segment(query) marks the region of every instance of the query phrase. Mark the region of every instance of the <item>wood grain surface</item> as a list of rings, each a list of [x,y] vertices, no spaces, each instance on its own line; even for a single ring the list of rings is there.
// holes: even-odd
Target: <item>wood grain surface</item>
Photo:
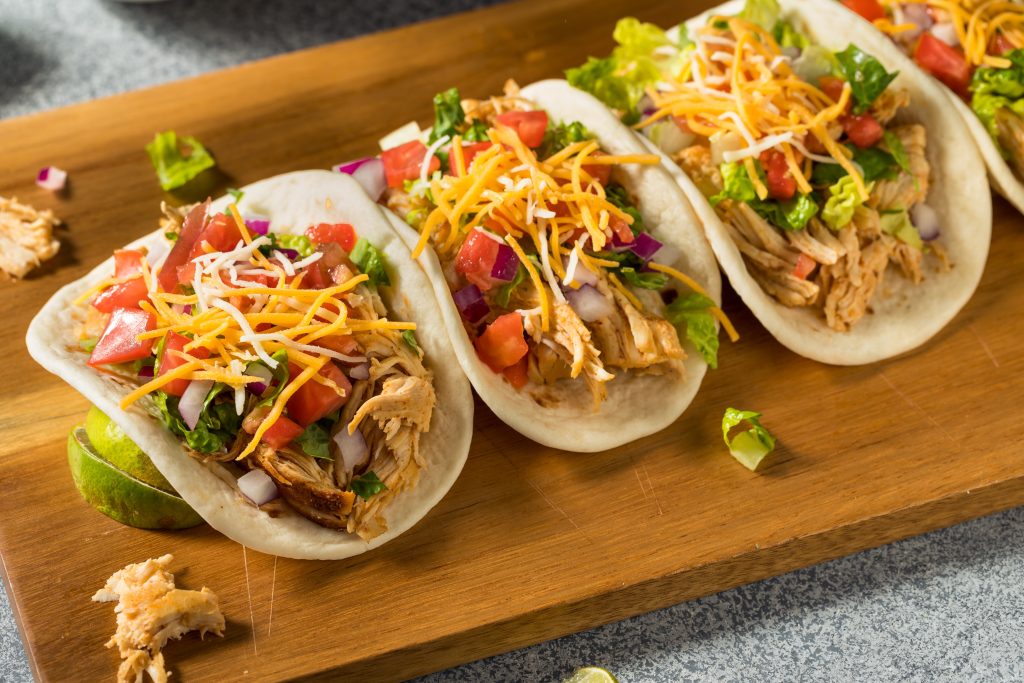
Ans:
[[[112,607],[88,601],[111,572],[127,563],[173,551],[180,586],[208,586],[219,595],[229,624],[225,637],[172,643],[165,651],[177,680],[400,679],[447,667],[707,594],[1023,503],[1024,465],[1019,446],[1024,384],[1020,313],[1024,308],[1024,220],[997,200],[991,261],[976,297],[943,333],[909,357],[864,367],[834,368],[801,359],[775,343],[727,289],[724,306],[744,336],[740,344],[723,343],[720,369],[709,374],[694,404],[672,428],[613,452],[575,455],[540,447],[510,430],[479,404],[469,463],[449,495],[416,528],[381,549],[343,562],[301,562],[265,556],[237,545],[206,527],[175,533],[144,532],[121,526],[89,508],[74,490],[65,460],[64,439],[88,408],[78,393],[31,362],[22,342],[28,320],[56,288],[81,275],[116,247],[153,229],[162,195],[142,148],[156,130],[171,129],[196,136],[215,152],[222,174],[211,193],[290,170],[321,167],[374,151],[377,138],[410,119],[429,120],[431,95],[454,84],[467,96],[494,93],[510,75],[525,84],[610,50],[613,21],[627,12],[668,26],[703,8],[703,3],[558,0],[511,4],[263,61],[177,83],[0,123],[0,193],[53,209],[66,220],[60,256],[26,281],[0,285],[4,329],[0,349],[11,373],[0,386],[0,548],[7,585],[34,671],[40,680],[109,680],[119,659],[102,645],[115,628]],[[730,459],[721,441],[720,417],[729,405],[760,410],[781,445],[756,475]],[[32,185],[37,169],[51,163],[70,171],[70,191],[56,198]]]

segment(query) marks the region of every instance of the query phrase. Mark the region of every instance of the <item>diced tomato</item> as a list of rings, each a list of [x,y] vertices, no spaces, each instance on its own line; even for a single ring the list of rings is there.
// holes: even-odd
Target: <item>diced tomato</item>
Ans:
[[[844,130],[851,141],[860,148],[864,149],[874,146],[883,138],[884,130],[872,114],[866,112],[859,115],[847,115],[841,118],[841,122]]]
[[[612,169],[611,165],[607,164],[586,164],[582,166],[582,170],[596,180],[600,185],[605,186],[609,183]],[[595,153],[590,156],[600,156],[600,153]]]
[[[178,284],[187,284],[192,282],[195,272],[195,266],[193,259],[211,251],[217,251],[224,252],[233,250],[242,238],[236,223],[232,217],[225,214],[218,214],[211,219],[195,241],[188,255],[187,261],[178,268]]]
[[[139,308],[139,302],[148,299],[148,289],[141,275],[111,286],[99,293],[92,301],[92,306],[99,311],[108,313],[120,308]]]
[[[545,111],[508,111],[495,117],[495,122],[509,127],[516,131],[517,135],[524,145],[533,148],[537,147],[542,143],[548,124],[548,117]]]
[[[280,449],[287,445],[303,432],[304,428],[288,418],[282,415],[265,431],[261,440],[274,449]]]
[[[768,191],[773,198],[787,200],[793,197],[796,191],[796,182],[791,173],[784,154],[780,151],[775,149],[764,150],[760,157],[760,161],[765,171]]]
[[[506,368],[502,372],[505,377],[514,388],[519,389],[526,385],[528,378],[527,369],[528,363],[528,359],[525,354],[517,363]]]
[[[623,219],[613,214],[609,218],[609,227],[620,243],[632,243],[634,239],[633,233],[629,225]]]
[[[882,19],[886,18],[886,12],[878,0],[842,0],[842,4],[868,21],[872,22],[878,19]]]
[[[801,280],[805,280],[815,268],[817,264],[815,261],[805,254],[801,252],[799,255],[793,271],[793,275]]]
[[[462,149],[465,168],[469,169],[473,160],[477,155],[490,148],[494,143],[487,141],[463,145]],[[458,172],[454,165],[450,163],[452,175],[459,176]]]
[[[1013,50],[1014,48],[1013,44],[1000,32],[996,32],[990,41],[988,48],[988,53],[997,56],[1001,56]]]
[[[471,282],[479,287],[483,291],[487,291],[495,285],[491,275],[500,245],[493,239],[476,230],[472,230],[463,243],[456,258],[456,271],[464,275]]]
[[[421,168],[428,148],[418,140],[414,140],[382,152],[380,157],[384,165],[388,187],[401,187],[404,181],[419,178],[421,174]],[[440,161],[435,155],[429,162],[428,173],[432,173],[440,168]]]
[[[304,278],[302,282],[303,287],[314,289],[320,289],[340,283],[350,278],[357,269],[338,242],[327,242],[320,245],[318,251],[324,254],[320,259],[306,268]]]
[[[351,384],[342,371],[332,362],[328,361],[320,371],[320,375],[332,381],[344,392],[344,396],[339,395],[333,388],[311,379],[301,386],[288,400],[286,405],[289,416],[296,422],[304,427],[313,423],[345,404],[351,392]],[[292,380],[302,371],[299,366],[289,363],[289,373]]]
[[[179,283],[179,268],[185,264],[193,247],[205,224],[209,202],[205,202],[193,208],[185,218],[179,235],[161,268],[158,280],[161,289],[166,292],[173,292]]]
[[[114,276],[119,279],[126,278],[141,273],[141,263],[144,256],[143,252],[138,250],[116,250],[114,253],[115,269]]]
[[[360,349],[358,343],[352,335],[327,335],[312,342],[314,345],[329,349],[348,356],[355,356],[359,354]]]
[[[317,224],[319,225],[309,227],[304,233],[313,243],[318,245],[332,242],[340,245],[346,252],[350,252],[354,247],[357,239],[353,226],[345,223],[332,224],[324,223]]]
[[[914,59],[921,67],[946,85],[955,92],[963,97],[967,97],[969,84],[972,76],[971,68],[961,51],[957,48],[951,47],[928,32],[923,32],[914,51]]]
[[[514,312],[498,316],[474,342],[480,360],[496,373],[515,364],[528,353],[528,346],[523,336],[523,325],[521,316]]]
[[[94,366],[127,362],[142,359],[149,355],[154,343],[153,339],[138,339],[138,335],[156,328],[156,317],[140,309],[124,308],[114,310],[87,363]]]
[[[166,374],[186,363],[187,361],[171,351],[184,352],[184,347],[192,341],[187,337],[170,331],[165,339],[159,363],[158,376]],[[189,384],[189,379],[175,379],[164,385],[163,389],[168,395],[181,396]],[[210,353],[206,347],[198,347],[186,353],[198,359],[209,359]]]
[[[820,88],[829,98],[838,103],[840,101],[844,87],[845,81],[839,77],[833,76],[824,76],[819,79],[819,84]]]

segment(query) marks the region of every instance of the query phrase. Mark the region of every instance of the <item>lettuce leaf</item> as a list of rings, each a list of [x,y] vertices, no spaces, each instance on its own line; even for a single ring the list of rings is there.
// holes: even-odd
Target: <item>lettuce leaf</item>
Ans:
[[[885,213],[880,216],[880,227],[882,231],[893,236],[919,251],[923,250],[924,246],[923,242],[917,229],[912,223],[907,209],[895,212]]]
[[[314,422],[305,428],[303,432],[294,440],[306,454],[314,458],[320,459],[333,460],[329,452],[330,436],[326,429],[317,423]]]
[[[573,143],[593,139],[593,135],[578,120],[567,124],[562,122],[555,124],[549,124],[537,153],[538,158],[543,159],[549,157]]]
[[[888,72],[876,58],[862,51],[852,43],[845,50],[835,54],[842,73],[851,87],[854,103],[854,112],[860,114],[868,110],[877,97],[881,94],[896,77],[899,72]]]
[[[828,188],[829,196],[822,211],[822,219],[831,230],[837,231],[849,224],[852,220],[855,211],[863,202],[852,177],[847,175]]]
[[[726,198],[742,202],[751,202],[757,199],[756,191],[744,165],[738,162],[729,162],[721,164],[720,169],[724,188],[717,194],[709,198],[710,203],[714,206]]]
[[[756,470],[761,461],[773,450],[776,444],[775,438],[760,423],[761,413],[751,411],[739,410],[731,407],[726,409],[722,421],[723,438],[732,456],[745,467],[752,471]],[[732,429],[745,421],[752,427],[730,439],[729,434]]]
[[[901,166],[894,156],[877,146],[871,148],[863,149],[851,144],[845,145],[852,153],[852,160],[860,169],[865,182],[893,179],[898,176]],[[812,172],[811,183],[818,187],[824,187],[831,186],[848,173],[838,164],[815,163]],[[909,168],[909,157],[906,161]]]
[[[272,241],[270,246],[271,250],[276,249],[290,249],[298,253],[301,258],[305,258],[313,254],[315,250],[312,242],[309,237],[302,235],[296,235],[284,233],[272,233],[270,236]]]
[[[365,500],[367,500],[373,496],[388,488],[373,471],[368,471],[362,475],[353,479],[350,485],[352,491]]]
[[[463,142],[484,142],[489,140],[487,126],[481,120],[474,118],[472,122],[463,135]]]
[[[452,139],[457,133],[457,128],[465,122],[465,113],[461,105],[461,98],[458,89],[453,87],[434,96],[433,101],[435,116],[435,121],[428,138],[428,142],[432,143],[445,135]]]
[[[1011,62],[1011,66],[1006,68],[982,67],[975,71],[969,89],[972,93],[971,108],[983,123],[1003,155],[1007,154],[998,141],[998,128],[996,122],[996,112],[1003,108],[1008,108],[1019,115],[1024,116],[1024,49],[1015,49],[1002,56]]]
[[[375,286],[390,286],[390,280],[386,270],[386,261],[383,254],[364,238],[360,238],[350,254],[350,259],[359,267],[360,271],[369,277],[369,283]]]
[[[750,202],[751,208],[773,225],[784,230],[796,231],[804,229],[808,221],[818,213],[818,205],[810,194],[796,194],[789,200],[757,200]]]
[[[708,310],[716,305],[712,300],[700,294],[693,293],[686,296],[681,296],[666,307],[666,319],[677,327],[685,324],[685,332],[688,339],[696,348],[710,368],[717,369],[717,355],[719,347],[718,333],[714,318]]]
[[[775,24],[772,30],[773,36],[779,46],[783,48],[792,47],[798,48],[802,51],[810,47],[810,41],[803,33],[796,29],[790,21],[779,19]]]
[[[777,0],[747,0],[743,8],[737,16],[741,19],[750,22],[759,26],[767,31],[772,31],[778,22],[781,15],[781,8]]]
[[[628,283],[636,287],[645,289],[658,290],[666,286],[668,282],[667,276],[657,272],[644,272],[638,271],[633,267],[620,267],[619,272],[624,280]]]
[[[166,131],[156,134],[152,142],[146,145],[145,149],[157,174],[162,189],[169,190],[181,187],[204,171],[215,166],[214,158],[197,139],[191,136],[183,136],[180,140],[174,131]]]

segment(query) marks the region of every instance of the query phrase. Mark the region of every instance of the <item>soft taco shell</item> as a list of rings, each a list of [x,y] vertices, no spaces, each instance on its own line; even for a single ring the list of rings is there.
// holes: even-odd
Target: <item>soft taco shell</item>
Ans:
[[[695,397],[707,367],[697,350],[683,337],[686,354],[685,377],[647,376],[616,371],[617,377],[608,384],[607,397],[597,411],[581,377],[577,382],[563,381],[554,386],[552,404],[541,407],[523,391],[518,391],[480,361],[464,328],[434,251],[428,247],[419,260],[431,281],[460,364],[479,395],[501,420],[528,437],[545,445],[570,451],[589,452],[609,449],[659,431],[676,420]],[[699,282],[716,302],[720,303],[720,279],[713,255],[701,232],[698,219],[670,176],[659,166],[616,167],[613,176],[635,199],[646,224],[657,239],[677,249],[681,255],[673,265]],[[559,80],[547,80],[523,88],[520,94],[560,121],[580,121],[596,136],[603,150],[611,154],[647,153],[641,144],[599,101]],[[410,246],[415,245],[419,235],[386,208],[395,229]]]
[[[872,311],[846,332],[837,332],[828,327],[816,309],[786,307],[764,292],[747,270],[743,258],[711,205],[688,177],[664,154],[662,159],[700,216],[710,243],[733,288],[773,336],[786,347],[810,359],[837,365],[860,365],[893,357],[918,347],[942,329],[968,301],[979,283],[988,253],[991,231],[991,201],[984,164],[970,135],[938,84],[893,55],[882,34],[852,26],[847,13],[838,3],[803,0],[779,0],[785,16],[795,17],[816,42],[831,50],[842,50],[851,42],[874,56],[889,70],[900,72],[891,87],[908,89],[912,103],[897,116],[897,121],[920,121],[928,132],[927,156],[933,173],[926,203],[936,211],[942,223],[941,241],[954,267],[943,274],[928,269],[924,281],[916,285],[896,273],[888,273],[871,304]],[[702,27],[713,14],[735,15],[743,8],[743,2],[728,2],[685,22],[689,28]]]
[[[139,445],[179,493],[213,527],[239,543],[265,553],[301,559],[342,559],[379,546],[412,527],[440,500],[453,484],[466,460],[472,433],[473,402],[468,382],[459,371],[426,276],[412,263],[408,248],[395,235],[380,212],[350,177],[326,171],[302,171],[270,178],[245,187],[240,209],[270,217],[274,232],[299,232],[317,222],[348,223],[386,255],[393,287],[382,291],[392,317],[417,323],[417,339],[425,352],[425,364],[432,370],[437,400],[428,431],[421,436],[421,448],[428,465],[415,488],[395,497],[385,514],[389,530],[367,542],[353,534],[322,527],[291,511],[274,519],[243,500],[227,469],[207,467],[188,455],[178,440],[155,416],[145,411],[150,399],[143,399],[125,411],[117,404],[130,390],[85,365],[89,355],[79,350],[69,312],[76,297],[113,272],[113,258],[107,259],[86,276],[58,290],[32,321],[25,341],[32,356],[48,370],[60,376],[120,425],[127,435]],[[159,230],[128,245],[164,249]],[[211,211],[224,211],[231,198],[224,197],[212,203]]]

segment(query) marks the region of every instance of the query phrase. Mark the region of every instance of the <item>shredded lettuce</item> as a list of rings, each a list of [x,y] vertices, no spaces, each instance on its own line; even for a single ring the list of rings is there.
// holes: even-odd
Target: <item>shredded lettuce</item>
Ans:
[[[155,135],[153,141],[145,146],[146,151],[157,174],[162,189],[169,190],[181,187],[204,171],[215,166],[214,158],[197,139],[191,136],[183,136],[180,140],[174,131],[164,131]]]
[[[377,286],[390,286],[390,280],[386,270],[386,261],[384,255],[364,238],[360,238],[350,254],[350,259],[359,267],[360,271],[368,276],[370,284]]]
[[[795,231],[804,229],[806,225],[818,212],[818,205],[810,194],[796,194],[789,200],[757,200],[750,202],[751,208],[773,225],[784,230]]]
[[[893,179],[898,176],[901,166],[894,156],[877,146],[872,148],[862,149],[854,145],[845,145],[852,152],[852,160],[860,169],[865,182]],[[817,187],[826,187],[832,185],[848,173],[838,164],[815,163],[812,172],[811,183]],[[909,157],[906,161],[909,167]]]
[[[303,432],[294,440],[306,454],[314,458],[320,459],[333,460],[330,454],[329,445],[331,440],[329,434],[326,429],[319,424],[314,422],[305,428]]]
[[[717,369],[717,355],[719,347],[718,333],[714,318],[708,310],[716,305],[712,300],[700,294],[693,293],[686,296],[680,296],[666,307],[666,319],[677,327],[684,324],[686,336],[695,346],[710,368]]]
[[[744,165],[738,162],[729,162],[721,164],[720,169],[724,188],[717,194],[709,198],[710,203],[714,206],[726,198],[742,202],[751,202],[757,199],[756,191]]]
[[[737,16],[741,19],[750,22],[759,26],[767,31],[772,31],[778,22],[781,15],[781,8],[777,0],[747,0],[743,8]]]
[[[313,254],[315,250],[312,242],[306,235],[295,235],[284,233],[273,233],[269,235],[272,243],[268,245],[271,252],[275,249],[289,249],[298,253],[301,258],[305,258]]]
[[[810,40],[789,21],[781,19],[778,19],[772,30],[773,36],[780,47],[785,48],[791,47],[804,50],[810,47]]]
[[[841,71],[851,87],[853,99],[855,103],[854,112],[860,114],[868,110],[877,97],[881,94],[896,77],[899,72],[888,72],[876,58],[862,51],[856,45],[850,44],[845,50],[835,54]]]
[[[828,188],[829,195],[822,213],[822,219],[831,230],[837,231],[849,224],[852,220],[855,210],[864,203],[859,193],[852,177],[847,175]]]
[[[924,244],[917,229],[912,223],[908,211],[904,209],[896,212],[885,213],[880,216],[880,227],[882,231],[893,236],[919,251],[924,250]]]
[[[526,277],[526,271],[524,267],[520,265],[513,279],[507,284],[500,287],[497,291],[495,297],[495,301],[499,307],[506,309],[508,308],[511,296],[514,290],[523,282]]]
[[[633,267],[620,267],[619,272],[624,280],[631,285],[644,289],[658,290],[666,286],[669,278],[665,275],[657,272],[642,272]]]
[[[461,99],[458,89],[453,87],[434,96],[433,101],[435,116],[435,121],[428,138],[428,142],[432,143],[445,135],[452,139],[457,133],[457,128],[465,122],[465,113],[461,105]]]
[[[573,143],[593,139],[593,135],[578,121],[567,123],[549,124],[537,153],[538,158],[542,159],[549,157]]]
[[[838,72],[838,63],[834,53],[819,45],[809,45],[802,49],[801,54],[792,62],[792,67],[797,76],[803,80],[817,87],[822,77],[833,75]]]
[[[362,475],[353,479],[350,486],[352,491],[360,497],[366,500],[388,488],[373,471],[368,471]]]
[[[752,411],[739,410],[731,407],[726,409],[722,419],[722,426],[723,438],[733,457],[749,470],[754,471],[763,459],[774,449],[776,442],[775,438],[760,424],[761,413]],[[744,421],[751,425],[749,429],[730,439],[729,432]]]
[[[189,448],[200,453],[213,453],[222,451],[229,442],[237,436],[241,419],[235,412],[233,402],[223,403],[212,403],[212,399],[208,400],[194,429],[190,431],[181,417],[178,407],[179,398],[171,396],[161,391],[157,391],[152,394],[154,402],[160,413],[161,419],[171,432],[184,438]]]
[[[401,336],[403,340],[418,356],[422,357],[423,353],[417,341],[413,330],[406,330],[402,332]]]
[[[1006,68],[984,67],[977,69],[974,74],[969,88],[972,94],[971,108],[983,123],[998,147],[1005,156],[1008,152],[1000,147],[996,115],[1001,108],[1008,108],[1018,115],[1024,116],[1024,49],[1015,49],[1002,56],[1011,62],[1011,66]]]
[[[487,133],[488,129],[487,126],[480,120],[474,118],[472,122],[463,135],[463,142],[484,142],[490,140]]]

